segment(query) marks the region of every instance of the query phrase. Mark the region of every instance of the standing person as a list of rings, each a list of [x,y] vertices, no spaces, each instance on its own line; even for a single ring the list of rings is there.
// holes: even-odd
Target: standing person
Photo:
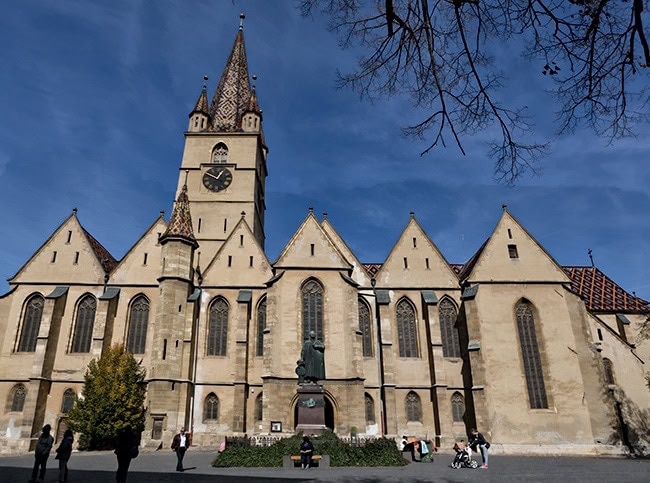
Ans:
[[[300,449],[301,463],[302,469],[306,469],[310,468],[314,447],[310,440],[307,436],[304,436],[301,444],[300,445]]]
[[[175,451],[177,456],[177,462],[176,471],[184,472],[183,464],[183,460],[186,450],[190,447],[191,443],[191,433],[186,433],[185,428],[181,428],[179,433],[174,436],[171,447],[172,451]]]
[[[484,437],[476,428],[472,428],[471,432],[470,441],[470,447],[478,446],[480,450],[483,462],[482,469],[488,469],[488,451],[490,444]]]
[[[30,482],[36,482],[38,477],[39,481],[44,481],[47,460],[54,441],[54,440],[51,434],[51,426],[47,424],[42,427],[42,432],[36,444],[35,451],[35,461]]]
[[[116,474],[116,483],[125,483],[127,479],[128,470],[132,459],[138,456],[139,452],[137,443],[133,431],[130,426],[127,426],[118,430],[116,438],[116,446],[115,453],[117,457],[118,467]]]
[[[59,446],[56,450],[56,457],[59,461],[59,483],[63,483],[67,482],[68,476],[68,472],[67,463],[71,455],[74,439],[72,430],[67,429]]]

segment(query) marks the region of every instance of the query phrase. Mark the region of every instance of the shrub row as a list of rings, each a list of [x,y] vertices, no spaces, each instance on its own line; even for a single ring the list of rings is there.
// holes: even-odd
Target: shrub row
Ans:
[[[315,449],[315,454],[326,454],[330,456],[330,466],[403,466],[405,462],[393,440],[382,438],[366,442],[363,446],[354,447],[342,442],[332,431],[327,431],[320,436],[312,438]],[[299,455],[299,447],[303,436],[299,434],[294,436],[282,439],[267,447],[257,447],[252,445],[249,438],[233,438],[228,440],[228,448],[214,460],[213,466],[220,467],[281,467],[284,455]]]

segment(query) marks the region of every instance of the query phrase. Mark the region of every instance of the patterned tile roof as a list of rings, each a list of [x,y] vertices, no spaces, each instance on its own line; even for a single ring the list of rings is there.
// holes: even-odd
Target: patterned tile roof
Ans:
[[[625,291],[596,267],[588,266],[564,266],[563,268],[572,281],[572,290],[581,296],[589,310],[597,312],[620,312],[639,313],[649,310],[650,306],[648,302],[633,295]]]
[[[184,185],[180,194],[177,199],[172,212],[169,223],[166,230],[160,239],[161,242],[167,238],[172,237],[179,237],[188,241],[189,241],[196,246],[199,246],[194,235],[193,230],[189,206],[189,200],[187,194],[187,185]]]
[[[261,115],[261,109],[260,109],[257,97],[255,88],[253,88],[249,99],[247,103],[247,108],[246,106],[245,112],[253,112],[259,114],[257,115]]]
[[[207,90],[205,85],[204,85],[201,93],[198,98],[195,106],[193,110],[190,114],[191,115],[197,112],[205,114],[207,117],[208,113],[208,105]]]
[[[562,268],[571,279],[571,289],[583,299],[588,310],[594,312],[643,313],[650,311],[650,303],[627,292],[608,277],[596,267],[584,266],[563,266]],[[469,266],[476,262],[476,253],[466,264],[450,264],[451,268],[458,274],[467,272]],[[373,278],[381,268],[382,264],[372,263],[374,264],[363,263],[364,268]]]
[[[97,259],[100,263],[106,273],[110,273],[114,269],[118,262],[108,251],[104,246],[100,243],[87,231],[82,227],[82,230],[88,241]]]
[[[212,130],[224,132],[235,132],[241,129],[241,115],[245,111],[251,96],[250,83],[244,42],[243,29],[240,25],[232,50],[212,99],[208,112],[212,121]]]

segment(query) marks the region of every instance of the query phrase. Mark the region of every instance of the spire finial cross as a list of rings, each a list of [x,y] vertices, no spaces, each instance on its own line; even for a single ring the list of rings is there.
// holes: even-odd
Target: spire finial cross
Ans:
[[[244,13],[240,13],[239,18],[240,16],[240,21],[239,30],[243,30],[243,22],[245,18],[245,14]]]

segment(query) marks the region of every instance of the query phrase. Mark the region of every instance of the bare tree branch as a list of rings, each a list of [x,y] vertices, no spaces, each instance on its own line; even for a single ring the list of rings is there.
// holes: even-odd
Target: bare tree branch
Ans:
[[[549,77],[558,105],[558,133],[570,132],[579,126],[586,126],[611,140],[632,135],[636,124],[649,121],[650,92],[647,81],[650,51],[644,26],[647,0],[356,0],[301,0],[302,14],[324,13],[329,19],[329,28],[338,33],[342,47],[359,46],[364,53],[355,72],[339,74],[338,87],[350,87],[361,95],[374,100],[399,93],[409,97],[415,110],[424,114],[420,122],[403,128],[403,135],[428,140],[422,155],[451,138],[463,155],[466,138],[486,130],[497,133],[488,151],[495,159],[495,177],[504,183],[514,183],[523,173],[536,172],[538,159],[547,152],[548,142],[530,141],[534,129],[523,108],[502,104],[499,97],[508,65],[498,66],[488,54],[498,48],[520,50],[524,45],[524,53],[531,63],[542,65],[541,75]]]

